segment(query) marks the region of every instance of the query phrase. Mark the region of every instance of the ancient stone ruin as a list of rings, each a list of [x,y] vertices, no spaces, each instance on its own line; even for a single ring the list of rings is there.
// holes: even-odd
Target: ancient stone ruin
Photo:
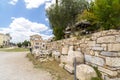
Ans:
[[[74,58],[76,58],[77,66],[77,79],[82,80],[90,80],[90,78],[98,76],[97,75],[92,67],[94,66],[97,67],[99,71],[100,71],[102,75],[102,79],[105,80],[120,80],[120,30],[109,30],[107,31],[103,31],[92,34],[89,36],[85,36],[80,38],[82,39],[79,39],[75,37],[67,39],[51,42],[49,42],[46,44],[48,53],[54,52],[54,56],[58,56],[54,58],[58,61],[60,61],[60,66],[67,70],[68,72],[73,73],[74,73],[74,68],[73,66],[74,62]],[[58,54],[58,53],[60,53],[59,57]]]

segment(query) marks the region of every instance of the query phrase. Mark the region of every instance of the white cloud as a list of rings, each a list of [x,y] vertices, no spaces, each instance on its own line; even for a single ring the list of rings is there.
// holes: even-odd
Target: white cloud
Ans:
[[[38,8],[40,5],[45,4],[45,9],[49,8],[51,5],[56,3],[56,0],[24,0],[25,4],[27,9]]]
[[[47,31],[51,30],[49,29],[48,28],[46,25],[34,22],[29,21],[29,20],[22,17],[20,18],[12,18],[13,20],[11,24],[10,24],[8,28],[0,28],[0,33],[10,33],[10,34],[12,38],[12,42],[16,42],[14,43],[19,42],[21,42],[25,40],[29,40],[29,36],[35,34],[39,34],[40,35],[45,39],[46,39],[52,36],[53,35],[48,36],[50,35],[46,35],[41,32],[48,30]]]
[[[45,18],[45,21],[49,21],[49,19],[47,18]]]
[[[16,3],[19,1],[17,0],[11,0],[9,3],[9,4],[16,5]]]
[[[46,0],[24,0],[26,7],[26,8],[30,9],[34,8],[38,8],[40,5],[44,4]]]
[[[46,0],[45,7],[45,9],[47,9],[52,5],[56,3],[56,0]]]

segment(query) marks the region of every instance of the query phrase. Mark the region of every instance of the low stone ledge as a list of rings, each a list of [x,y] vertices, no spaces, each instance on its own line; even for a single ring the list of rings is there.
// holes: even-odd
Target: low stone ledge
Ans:
[[[61,55],[60,60],[61,63],[67,63],[67,55]]]
[[[116,44],[108,44],[108,51],[120,51],[120,43]]]
[[[104,80],[120,80],[120,78],[118,77],[115,78],[111,78],[107,76],[105,76]]]
[[[85,61],[88,62],[101,66],[104,66],[105,62],[103,58],[98,57],[89,55],[85,55]]]
[[[120,57],[120,51],[119,53],[117,52],[110,52],[102,51],[100,54],[104,56],[113,57]]]
[[[92,46],[92,50],[101,51],[105,50],[104,49],[103,47],[94,46],[93,48]]]
[[[113,77],[118,75],[117,71],[112,71],[108,69],[102,67],[98,67],[98,70],[107,74]]]
[[[66,70],[70,73],[74,73],[74,67],[67,64],[66,64],[64,68]]]
[[[97,39],[97,43],[115,43],[116,41],[115,40],[115,36],[103,36],[105,37],[101,37]]]
[[[111,67],[120,67],[120,58],[116,57],[106,57],[106,65],[107,65]]]
[[[119,42],[120,42],[120,35],[117,35],[116,37],[116,41]]]

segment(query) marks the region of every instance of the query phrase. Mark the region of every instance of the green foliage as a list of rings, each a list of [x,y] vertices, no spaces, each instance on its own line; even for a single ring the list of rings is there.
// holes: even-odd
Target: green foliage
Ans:
[[[92,78],[90,79],[92,80],[102,80],[98,77],[94,77]]]
[[[3,48],[3,46],[0,46],[0,48]]]
[[[21,44],[25,47],[26,47],[30,46],[30,42],[26,40]]]
[[[22,43],[18,43],[17,45],[18,47],[22,47]]]
[[[84,10],[88,8],[88,2],[85,1],[87,0],[60,0],[62,1],[58,4],[53,5],[48,9],[47,10],[47,15],[49,19],[51,27],[53,30],[53,34],[55,35],[55,39],[58,40],[64,38],[63,36],[64,34],[63,32],[68,25],[71,26],[75,23],[75,20],[77,15],[82,13]]]
[[[85,10],[82,15],[83,16],[79,15],[78,16],[77,21],[81,20],[82,19],[86,19],[92,23],[92,25],[90,29],[91,31],[91,29],[94,30],[102,30],[115,29],[119,29],[120,27],[120,13],[119,15],[120,11],[120,0],[96,0],[93,2],[91,2],[89,10]]]
[[[94,77],[90,80],[102,80],[102,77],[101,79],[102,75],[98,69],[98,67],[93,67],[97,75],[97,77]]]

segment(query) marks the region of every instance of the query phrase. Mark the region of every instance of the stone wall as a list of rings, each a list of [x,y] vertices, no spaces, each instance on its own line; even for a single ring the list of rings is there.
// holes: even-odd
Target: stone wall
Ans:
[[[104,80],[120,80],[120,30],[109,30],[107,31],[103,31],[92,34],[88,36],[81,37],[81,39],[75,38],[77,37],[61,40],[48,43],[47,44],[47,50],[52,51],[57,51],[61,53],[60,60],[61,63],[65,64],[67,64],[63,66],[69,71],[73,69],[73,66],[70,66],[72,67],[68,68],[69,63],[70,65],[69,61],[71,61],[71,64],[73,64],[72,60],[68,60],[69,59],[73,59],[72,56],[70,56],[68,55],[73,54],[73,56],[78,58],[78,60],[80,60],[81,56],[78,56],[78,57],[74,55],[76,53],[83,54],[84,60],[85,61],[80,62],[80,61],[77,62],[83,63],[88,65],[97,66],[99,71],[102,73],[102,76]],[[69,48],[72,46],[73,46],[73,48]],[[72,70],[71,74],[73,72]]]

